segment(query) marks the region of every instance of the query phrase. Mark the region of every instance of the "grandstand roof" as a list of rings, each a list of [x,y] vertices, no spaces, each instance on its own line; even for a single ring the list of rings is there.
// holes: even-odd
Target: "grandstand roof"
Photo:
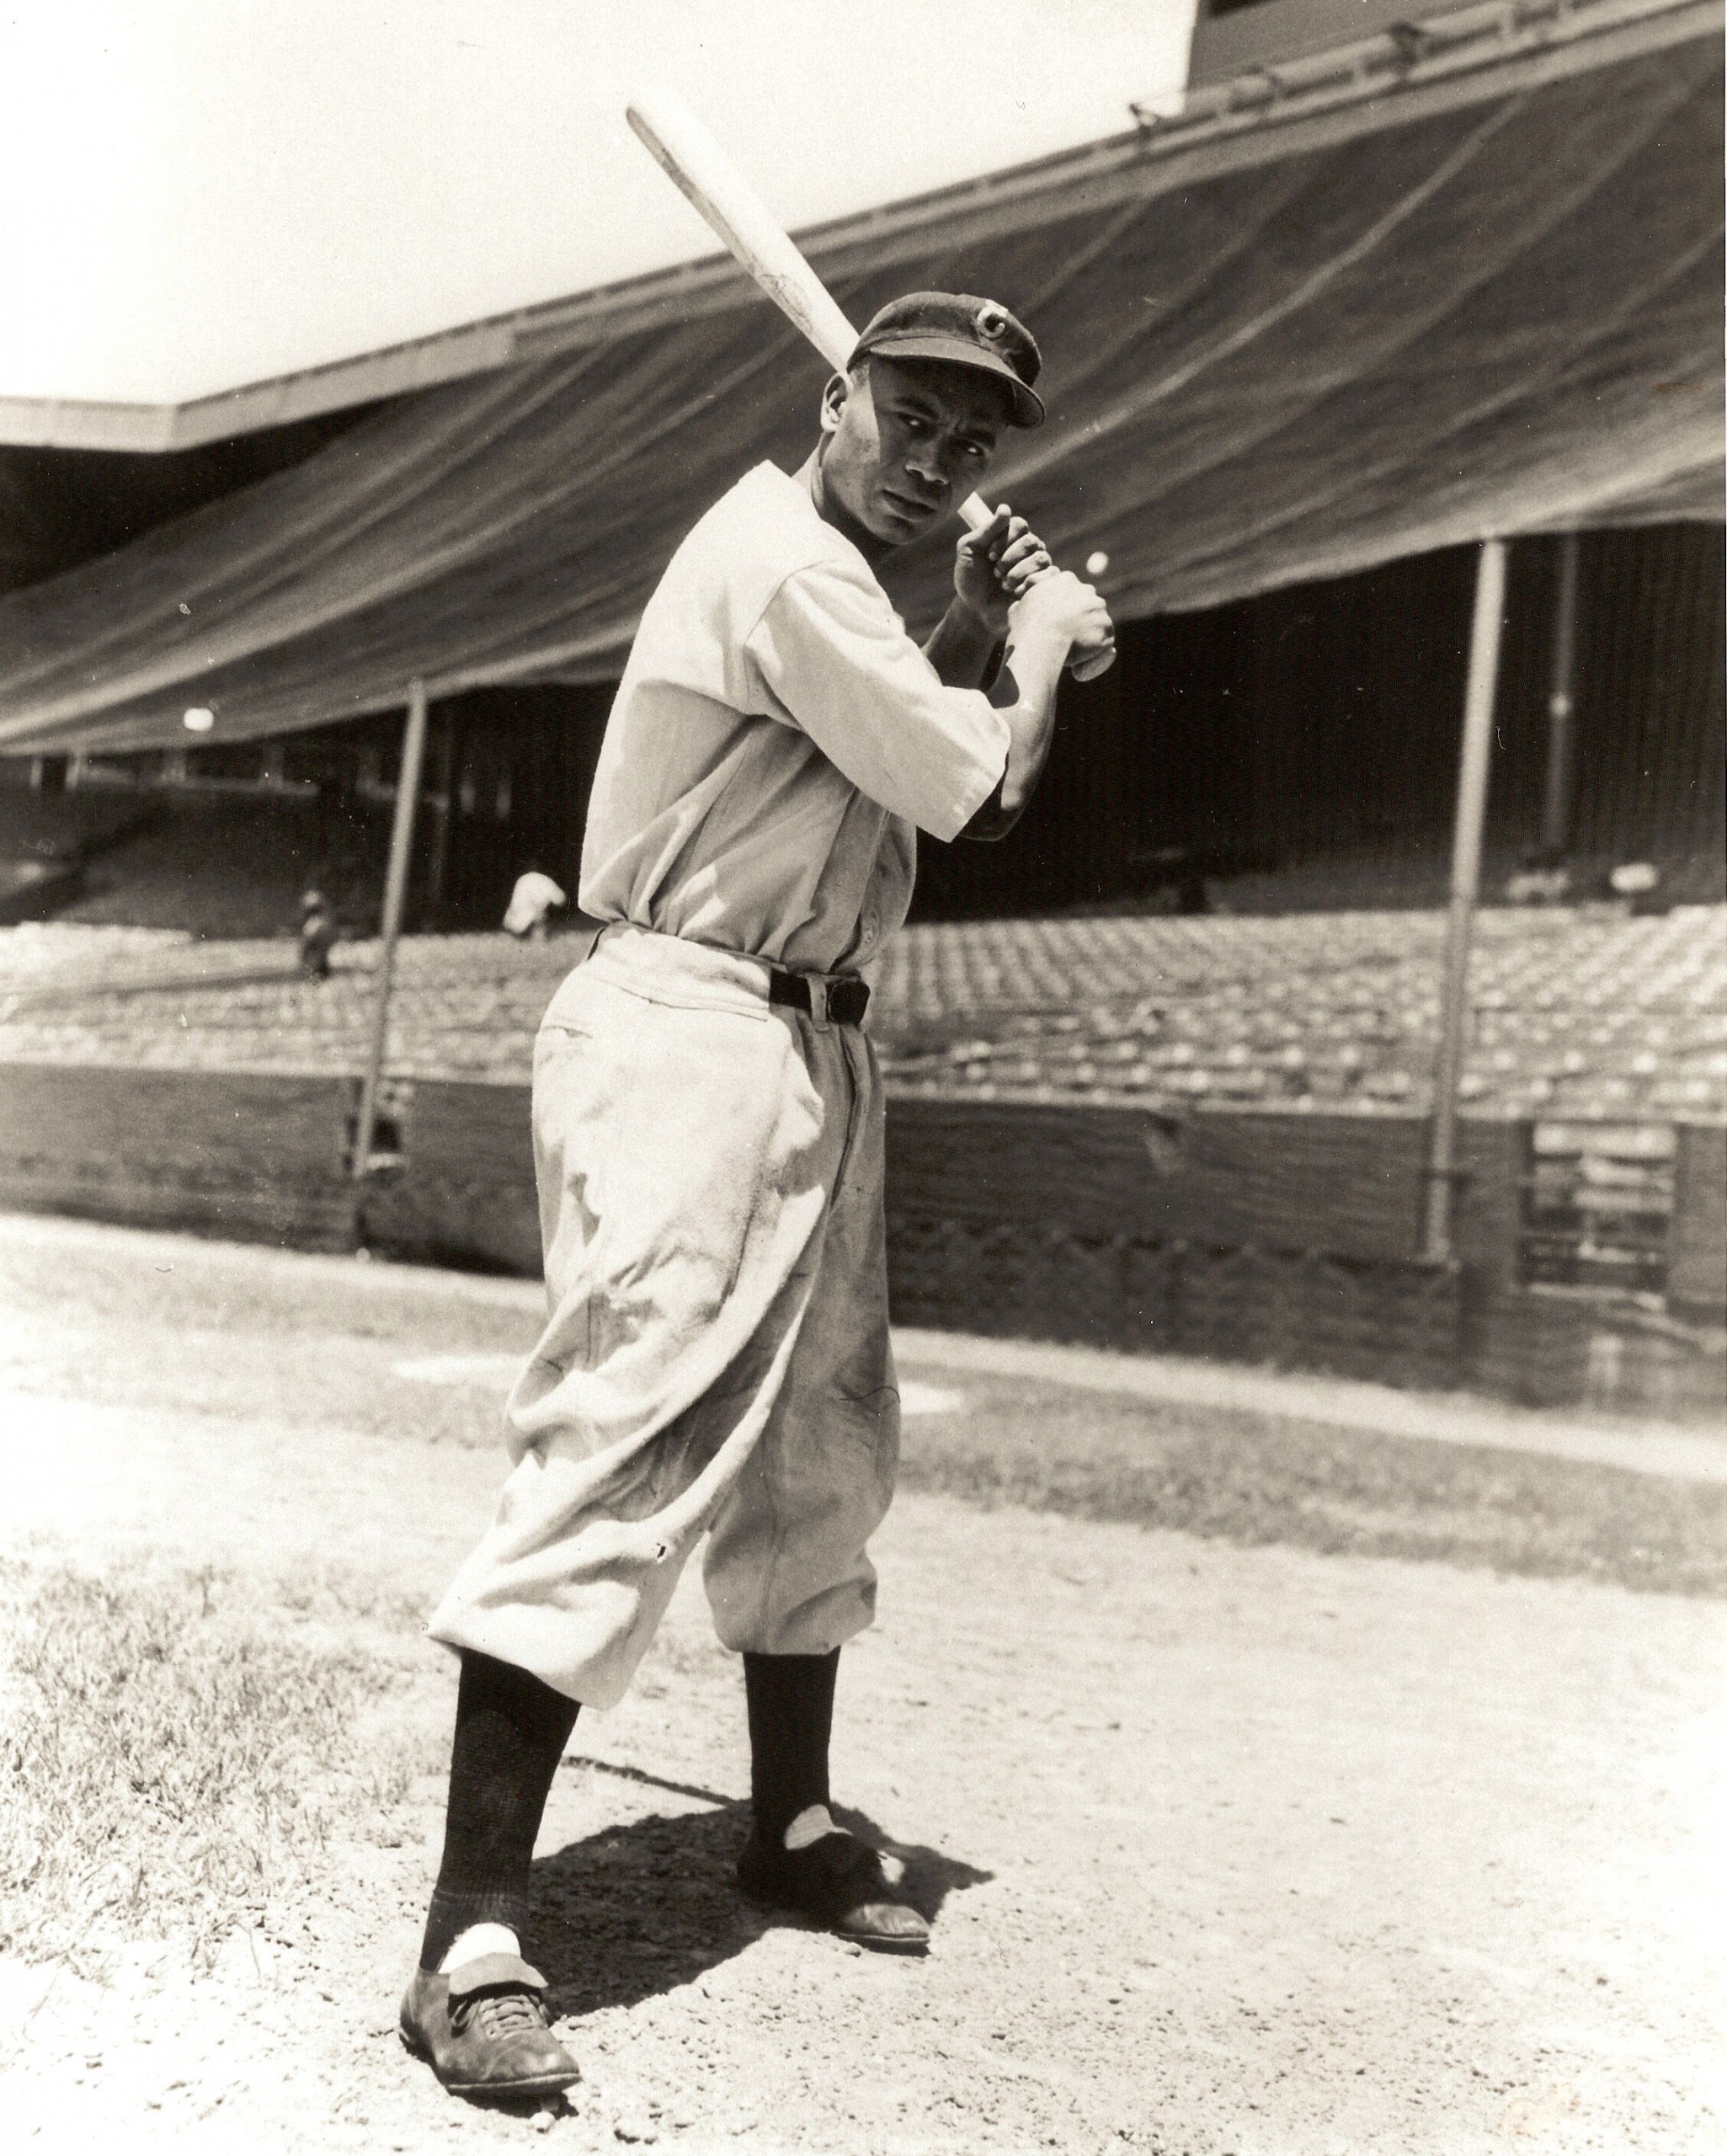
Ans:
[[[890,291],[930,282],[995,291],[1035,321],[1047,354],[1051,424],[1005,453],[992,481],[1069,558],[1109,550],[1108,592],[1123,617],[1198,606],[1488,535],[1721,515],[1720,0],[1506,0],[1206,91],[1175,121],[1148,113],[1138,133],[817,231],[809,250],[846,305],[861,314]],[[384,408],[312,456],[104,558],[0,601],[0,748],[137,747],[179,741],[187,705],[214,710],[217,740],[277,733],[392,706],[416,674],[438,695],[484,683],[600,680],[620,671],[641,604],[691,516],[758,457],[796,458],[807,438],[821,368],[728,264],[706,263],[615,287],[516,325],[488,371]],[[910,550],[897,574],[914,627],[941,585],[945,537]]]
[[[1129,97],[1180,96],[1194,0],[1062,0],[1018,10],[1009,37],[996,0],[875,0],[866,8],[782,0],[632,0],[624,8],[549,0],[419,0],[406,9],[339,0],[68,1],[0,12],[0,78],[16,88],[0,137],[1,441],[106,450],[169,450],[479,371],[557,345],[563,307],[584,295],[695,259],[714,245],[706,225],[646,157],[624,120],[626,97],[648,82],[680,90],[750,162],[778,216],[792,226],[829,221],[1093,140],[1127,124]]]

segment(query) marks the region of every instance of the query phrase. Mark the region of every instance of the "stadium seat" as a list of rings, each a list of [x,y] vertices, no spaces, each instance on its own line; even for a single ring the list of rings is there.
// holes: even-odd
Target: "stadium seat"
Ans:
[[[1264,919],[1154,917],[923,925],[905,932],[877,969],[871,1022],[891,1087],[978,1097],[1200,1106],[1423,1109],[1431,1080],[1442,922],[1432,914],[1359,914]],[[1462,1095],[1475,1113],[1714,1118],[1727,1116],[1727,907],[1644,918],[1490,910],[1481,915],[1470,983],[1474,1020]],[[0,1059],[358,1070],[370,1033],[373,946],[340,945],[329,980],[301,979],[286,939],[207,945],[170,932],[48,925],[0,931]],[[403,1075],[525,1081],[538,1018],[568,963],[569,947],[475,936],[411,937],[401,947],[391,1029],[390,1068]]]

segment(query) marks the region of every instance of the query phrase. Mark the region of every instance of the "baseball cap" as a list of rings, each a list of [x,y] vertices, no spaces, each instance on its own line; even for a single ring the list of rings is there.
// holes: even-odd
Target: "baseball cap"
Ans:
[[[1012,424],[1026,429],[1041,424],[1045,409],[1032,387],[1042,368],[1041,354],[1029,331],[1001,304],[974,295],[922,291],[898,297],[880,308],[866,324],[852,354],[851,365],[873,352],[893,358],[931,360],[967,366],[997,376],[1009,384],[1013,394]]]

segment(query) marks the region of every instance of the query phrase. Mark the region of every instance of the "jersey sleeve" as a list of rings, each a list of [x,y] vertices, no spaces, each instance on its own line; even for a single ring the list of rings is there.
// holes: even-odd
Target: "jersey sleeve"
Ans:
[[[744,643],[745,656],[767,695],[770,714],[798,726],[852,783],[879,805],[941,841],[953,839],[996,789],[1005,772],[1010,739],[1006,721],[980,691],[946,687],[908,633],[878,585],[823,562],[798,569],[779,584]]]

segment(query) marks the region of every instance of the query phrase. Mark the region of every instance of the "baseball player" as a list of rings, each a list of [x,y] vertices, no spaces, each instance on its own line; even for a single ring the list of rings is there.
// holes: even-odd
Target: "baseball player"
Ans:
[[[882,308],[823,396],[818,446],[795,477],[762,463],[706,513],[678,549],[646,609],[610,720],[589,808],[578,904],[605,926],[547,1010],[535,1048],[533,1118],[550,1319],[505,1410],[514,1463],[493,1524],[452,1582],[429,1628],[461,1660],[445,1845],[419,1962],[402,2006],[402,2037],[454,2091],[528,2095],[568,2086],[578,2069],[550,2031],[543,1980],[522,1956],[530,1860],[546,1793],[578,1708],[620,1700],[698,1541],[717,1632],[744,1661],[754,1824],[738,1868],[744,1890],[877,1950],[921,1952],[929,1930],[866,1846],[834,1824],[827,1756],[840,1647],[871,1620],[876,1582],[866,1547],[892,1496],[899,1433],[886,1299],[882,1098],[861,974],[908,910],[917,833],[997,837],[1021,812],[1043,768],[1069,648],[1108,641],[1107,611],[1008,510],[958,545],[952,603],[925,648],[914,644],[872,572],[889,550],[924,533],[979,480],[1005,430],[1040,423],[1036,343],[1005,307],[970,296],[919,292]]]

